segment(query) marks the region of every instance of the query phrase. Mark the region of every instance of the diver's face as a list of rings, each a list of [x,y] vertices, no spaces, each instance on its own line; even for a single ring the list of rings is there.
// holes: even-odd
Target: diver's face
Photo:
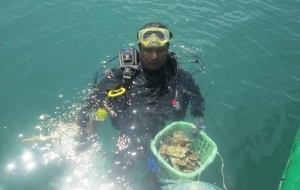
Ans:
[[[139,44],[141,62],[146,69],[153,71],[157,70],[163,67],[167,58],[169,46],[169,44],[167,43],[162,46],[153,47],[149,47],[142,45],[144,44]]]

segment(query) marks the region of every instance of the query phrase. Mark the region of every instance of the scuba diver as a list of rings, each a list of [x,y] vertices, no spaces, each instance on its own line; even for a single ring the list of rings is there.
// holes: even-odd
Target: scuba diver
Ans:
[[[189,73],[179,67],[174,53],[169,52],[170,42],[169,42],[173,35],[166,26],[160,23],[148,23],[138,31],[137,36],[139,52],[133,48],[125,50],[121,50],[119,54],[120,65],[107,72],[105,77],[101,81],[95,85],[93,90],[88,98],[86,106],[81,109],[77,116],[77,124],[81,127],[82,131],[81,138],[86,139],[95,132],[95,125],[91,124],[93,119],[90,115],[100,109],[105,109],[109,117],[113,127],[120,132],[114,157],[114,165],[110,171],[114,181],[121,182],[126,176],[128,171],[132,169],[136,160],[147,160],[151,154],[150,143],[157,133],[165,127],[168,121],[183,121],[187,111],[188,105],[190,105],[190,113],[194,118],[193,122],[198,130],[203,130],[204,126],[203,115],[204,117],[204,99],[200,92],[200,88]],[[149,176],[144,180],[145,189],[158,189],[159,185],[155,176],[153,169],[149,168]],[[121,189],[127,189],[123,185]]]

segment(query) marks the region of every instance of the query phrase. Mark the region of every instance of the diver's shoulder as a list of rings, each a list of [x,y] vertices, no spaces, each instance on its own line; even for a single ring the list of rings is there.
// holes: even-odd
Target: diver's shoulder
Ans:
[[[178,70],[179,74],[191,76],[191,75],[187,70],[180,67],[178,67]]]
[[[98,84],[100,85],[104,85],[106,83],[114,83],[118,81],[122,81],[122,74],[121,76],[118,72],[112,71],[107,71],[107,74],[106,72],[104,76],[103,76]]]
[[[194,80],[191,73],[189,73],[186,69],[180,68],[178,68],[179,82],[185,84],[189,83],[193,81],[194,81]]]
[[[105,73],[105,77],[103,77],[107,80],[122,80],[123,76],[123,72],[121,68],[117,66],[115,67],[113,69],[109,70],[108,69]]]

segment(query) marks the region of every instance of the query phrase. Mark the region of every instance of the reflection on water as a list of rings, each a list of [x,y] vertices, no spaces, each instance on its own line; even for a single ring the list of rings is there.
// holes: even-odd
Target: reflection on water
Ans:
[[[52,187],[63,190],[66,189],[110,189],[114,187],[114,183],[108,183],[105,179],[108,170],[105,157],[103,155],[103,150],[97,135],[90,137],[87,142],[83,143],[78,141],[79,128],[75,123],[63,123],[68,118],[72,118],[72,111],[69,115],[63,114],[65,118],[61,117],[53,118],[48,115],[40,115],[41,125],[34,128],[39,132],[39,135],[31,138],[24,138],[22,134],[19,135],[21,141],[22,137],[24,144],[24,150],[15,158],[6,164],[6,172],[10,174],[18,176],[29,172],[38,174],[38,170],[48,166],[51,167],[58,167],[62,169],[60,172],[56,171],[50,174],[51,178],[50,182]]]

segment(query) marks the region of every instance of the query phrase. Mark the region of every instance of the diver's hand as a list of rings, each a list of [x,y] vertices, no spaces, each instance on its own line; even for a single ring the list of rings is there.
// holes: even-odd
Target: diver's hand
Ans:
[[[81,127],[80,126],[80,131],[76,138],[75,136],[75,142],[76,140],[78,144],[76,150],[77,152],[81,152],[85,151],[92,145],[96,138],[95,132],[96,126],[95,128],[96,124],[93,122],[89,122],[85,128]]]
[[[204,120],[202,117],[195,117],[193,122],[192,123],[196,128],[194,130],[195,135],[197,132],[197,135],[200,131],[204,132],[206,128]]]
[[[78,132],[76,137],[75,138],[76,141],[80,142],[84,142],[90,137],[94,135],[95,135],[96,131],[96,127],[97,123],[92,121],[89,121],[89,122],[85,124],[81,123],[77,123],[76,125],[78,126]]]
[[[82,135],[77,143],[76,147],[76,151],[77,153],[86,151],[91,147],[92,147],[93,144],[98,140],[96,135],[93,135],[89,136],[85,136],[84,138]]]

